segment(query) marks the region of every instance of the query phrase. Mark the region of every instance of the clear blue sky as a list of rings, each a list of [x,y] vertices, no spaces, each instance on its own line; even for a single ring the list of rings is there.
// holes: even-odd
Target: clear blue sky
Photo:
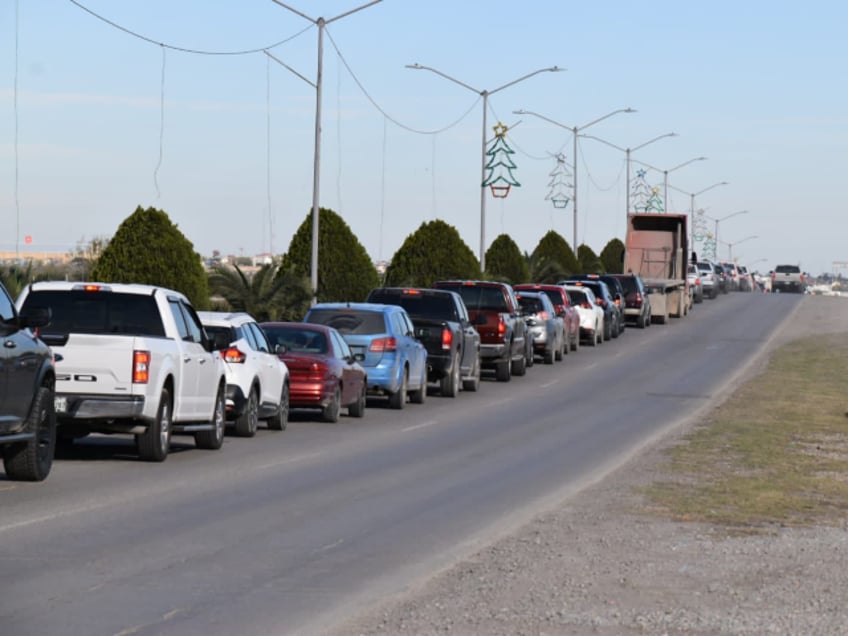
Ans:
[[[848,148],[848,4],[833,1],[611,1],[387,0],[326,26],[320,204],[340,213],[374,259],[388,259],[410,233],[434,217],[452,224],[475,253],[479,252],[482,107],[478,94],[427,71],[404,68],[418,61],[480,90],[491,90],[542,67],[557,65],[568,71],[543,73],[490,96],[491,127],[499,120],[514,128],[508,132],[519,186],[506,199],[487,199],[486,245],[505,231],[527,252],[551,228],[572,242],[572,207],[556,209],[546,200],[554,153],[564,151],[571,163],[571,132],[512,111],[525,108],[570,126],[583,125],[616,109],[634,107],[636,114],[618,114],[584,131],[626,149],[672,131],[679,134],[635,150],[631,157],[665,170],[706,155],[701,160],[669,173],[669,211],[688,211],[693,193],[727,180],[695,198],[695,207],[717,219],[748,209],[718,226],[720,240],[732,243],[732,254],[739,262],[767,271],[777,263],[796,262],[813,273],[831,271],[833,261],[848,261],[848,222],[844,190]],[[154,41],[145,41],[107,24],[68,0],[0,0],[0,213],[4,230],[0,250],[71,250],[79,242],[110,235],[138,205],[164,209],[202,255],[283,252],[311,207],[315,89],[260,51],[244,55],[206,55],[168,47],[215,52],[261,49],[296,35],[286,43],[269,49],[276,57],[313,81],[316,75],[317,27],[270,0],[80,0],[80,4],[120,26]],[[610,238],[625,236],[625,153],[582,138],[578,155],[578,240],[599,252]],[[365,2],[288,0],[286,3],[315,18],[332,18]],[[663,173],[648,172],[649,182],[662,190]],[[334,43],[370,100],[341,62]],[[719,242],[719,257],[727,258],[728,245]]]

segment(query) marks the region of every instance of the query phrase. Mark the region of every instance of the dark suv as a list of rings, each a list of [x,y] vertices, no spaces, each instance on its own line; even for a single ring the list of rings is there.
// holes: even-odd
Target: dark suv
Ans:
[[[54,407],[55,373],[51,349],[30,330],[49,325],[49,309],[24,310],[19,314],[5,288],[0,284],[0,389],[0,447],[6,476],[12,480],[43,481],[48,475],[52,466],[56,441],[56,419]]]
[[[632,321],[638,328],[644,328],[651,325],[651,305],[649,296],[646,288],[640,276],[631,273],[629,274],[614,274],[613,277],[619,281],[624,291],[624,315],[625,321]]]

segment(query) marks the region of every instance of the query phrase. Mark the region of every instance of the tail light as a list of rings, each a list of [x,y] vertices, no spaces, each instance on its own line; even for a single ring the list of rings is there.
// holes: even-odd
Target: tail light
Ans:
[[[397,351],[397,340],[393,337],[386,337],[384,338],[377,338],[372,341],[369,347],[369,351],[378,353],[389,352],[393,352]]]
[[[149,372],[151,359],[151,355],[149,351],[135,350],[133,354],[132,383],[137,384],[147,384],[149,380]]]
[[[506,324],[504,320],[503,316],[499,316],[498,329],[498,336],[502,338],[506,336]]]
[[[231,363],[244,363],[246,360],[246,355],[242,352],[236,347],[230,347],[221,351],[221,356],[226,362]]]
[[[539,320],[541,321],[545,321],[549,319],[549,315],[547,311],[543,310],[537,314]]]
[[[583,308],[588,309],[592,309],[592,306],[590,302],[586,301],[583,302],[579,305]]]
[[[643,297],[641,293],[637,292],[635,295],[635,306],[637,307],[641,307],[643,301]]]
[[[307,372],[307,380],[312,381],[319,381],[323,380],[326,375],[328,368],[326,364],[319,362],[313,362],[309,368]]]
[[[443,328],[442,332],[441,345],[442,350],[450,350],[452,346],[453,335],[451,331],[447,328]]]

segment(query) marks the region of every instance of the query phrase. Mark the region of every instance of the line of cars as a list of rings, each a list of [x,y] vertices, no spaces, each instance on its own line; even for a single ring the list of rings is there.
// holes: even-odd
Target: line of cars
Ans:
[[[382,287],[372,290],[365,302],[320,303],[311,307],[301,322],[258,322],[245,312],[197,312],[179,292],[144,285],[56,282],[30,284],[15,305],[4,289],[0,298],[2,353],[0,407],[0,446],[7,478],[36,481],[46,479],[57,447],[69,452],[75,441],[91,434],[133,434],[141,460],[164,461],[173,434],[194,434],[199,448],[220,449],[225,428],[238,436],[253,437],[263,420],[271,430],[286,430],[290,409],[315,409],[324,422],[338,422],[344,408],[350,417],[363,418],[369,397],[382,396],[389,408],[404,409],[407,403],[424,403],[429,391],[448,397],[479,389],[483,373],[490,372],[499,383],[524,374],[538,359],[549,366],[584,345],[593,346],[621,335],[627,321],[643,328],[651,323],[649,296],[637,276],[585,275],[554,284],[511,285],[498,281],[442,280],[427,288]],[[189,368],[206,371],[190,375]]]
[[[698,303],[702,302],[704,298],[714,299],[720,294],[736,291],[752,292],[759,288],[745,266],[730,262],[715,262],[707,260],[700,260],[689,264],[687,272],[689,284],[692,291],[693,302]]]

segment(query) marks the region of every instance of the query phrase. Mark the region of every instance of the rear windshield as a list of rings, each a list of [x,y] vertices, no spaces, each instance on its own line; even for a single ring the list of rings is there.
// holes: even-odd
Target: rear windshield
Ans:
[[[327,325],[333,327],[343,334],[358,334],[362,335],[387,333],[387,330],[383,313],[376,311],[345,309],[312,309],[307,316],[307,322]]]
[[[778,265],[776,268],[776,273],[788,274],[795,273],[800,273],[800,267],[791,265]]]
[[[45,334],[65,335],[71,333],[100,334],[108,333],[113,334],[165,337],[165,331],[155,299],[151,295],[129,294],[105,291],[61,290],[34,290],[26,297],[23,307],[48,307],[51,312],[51,323],[41,331]]]
[[[326,354],[328,350],[328,342],[323,332],[298,327],[262,327],[273,349],[283,344],[289,352]]]
[[[638,291],[638,286],[636,280],[634,276],[626,276],[626,277],[617,278],[626,294]]]
[[[568,292],[571,299],[573,303],[578,305],[589,302],[586,294],[582,291],[575,291],[569,289]]]
[[[458,284],[455,286],[449,286],[451,290],[459,293],[469,311],[485,310],[503,312],[510,311],[503,291],[500,287],[483,285],[468,285]],[[444,284],[439,286],[446,287]]]
[[[445,294],[413,294],[383,290],[378,290],[369,295],[368,302],[398,305],[404,308],[411,317],[416,318],[447,320],[458,322],[459,318],[453,298]]]
[[[544,308],[540,299],[535,297],[518,296],[518,302],[523,312],[530,314],[536,314],[541,312]]]

